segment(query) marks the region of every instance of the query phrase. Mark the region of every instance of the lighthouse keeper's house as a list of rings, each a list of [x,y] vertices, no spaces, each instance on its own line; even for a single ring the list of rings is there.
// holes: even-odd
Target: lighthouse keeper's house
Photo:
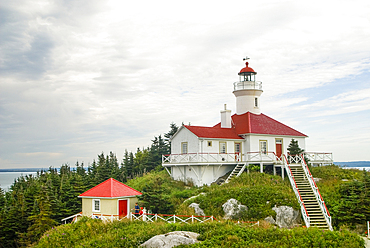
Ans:
[[[205,184],[209,185],[220,177],[231,171],[228,180],[241,174],[251,164],[258,164],[262,173],[265,165],[272,165],[274,175],[279,172],[284,178],[284,164],[281,157],[288,153],[287,149],[292,139],[297,140],[300,148],[305,149],[305,140],[308,136],[266,115],[261,112],[259,99],[262,93],[262,82],[256,80],[256,72],[246,63],[246,67],[239,72],[239,81],[234,83],[233,93],[236,98],[236,113],[231,116],[231,110],[224,108],[221,112],[221,122],[211,127],[182,125],[171,139],[171,154],[162,156],[162,165],[174,180],[191,181],[196,185],[200,186]],[[318,164],[328,164],[333,162],[331,153],[307,153],[311,163]]]

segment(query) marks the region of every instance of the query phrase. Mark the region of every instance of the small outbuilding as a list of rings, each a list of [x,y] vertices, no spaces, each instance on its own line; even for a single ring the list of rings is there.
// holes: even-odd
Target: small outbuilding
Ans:
[[[107,180],[92,188],[77,197],[82,198],[82,215],[92,217],[90,216],[103,217],[113,219],[119,219],[127,217],[130,213],[130,209],[134,208],[136,202],[138,201],[137,196],[142,195],[142,193],[112,178]]]

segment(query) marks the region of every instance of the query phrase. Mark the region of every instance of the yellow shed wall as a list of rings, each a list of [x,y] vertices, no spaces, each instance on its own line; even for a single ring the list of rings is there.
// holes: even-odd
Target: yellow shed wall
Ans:
[[[123,199],[128,199],[129,211],[134,208],[136,202],[138,202],[138,201],[137,197],[124,198],[123,196],[123,198],[115,199],[94,198],[82,198],[82,214],[85,216],[89,216],[93,213],[97,214],[116,215],[118,215],[118,200]],[[93,199],[100,199],[100,212],[93,212],[92,209],[92,205]]]

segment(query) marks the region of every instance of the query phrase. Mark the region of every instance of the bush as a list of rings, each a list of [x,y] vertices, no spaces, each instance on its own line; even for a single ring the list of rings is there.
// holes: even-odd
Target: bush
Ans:
[[[123,222],[116,221],[112,223],[104,223],[98,220],[84,218],[75,224],[63,225],[46,232],[34,247],[127,247],[137,247],[155,235],[162,234],[173,231],[192,231],[200,234],[198,239],[202,242],[185,247],[348,247],[348,244],[355,248],[364,246],[364,240],[354,233],[347,231],[324,231],[313,228],[296,228],[291,230],[259,227],[251,227],[245,224],[236,224],[229,222],[215,222],[203,224],[171,224],[160,222],[154,223],[121,221]]]

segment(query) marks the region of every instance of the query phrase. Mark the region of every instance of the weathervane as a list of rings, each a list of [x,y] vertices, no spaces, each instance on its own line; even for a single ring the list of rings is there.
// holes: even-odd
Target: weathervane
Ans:
[[[250,57],[249,59],[247,55],[244,59],[243,57],[243,61],[250,59]]]

